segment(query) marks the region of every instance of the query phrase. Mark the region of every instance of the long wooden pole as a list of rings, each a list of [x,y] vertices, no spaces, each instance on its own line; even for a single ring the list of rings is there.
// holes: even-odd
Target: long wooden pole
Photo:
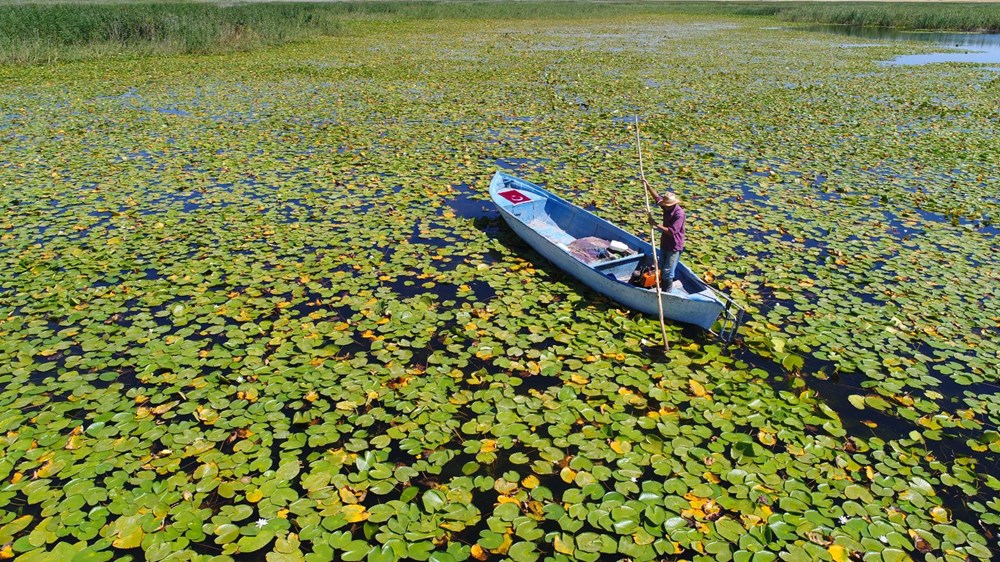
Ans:
[[[661,288],[660,271],[658,261],[657,252],[656,229],[652,225],[650,228],[650,234],[655,274],[658,307],[661,330],[665,351],[669,352],[669,343],[665,324]],[[635,128],[639,161],[640,175],[643,185],[643,190],[645,198],[645,204],[647,216],[651,218],[653,217],[648,190],[646,188],[647,183],[644,173],[638,115],[635,115]]]

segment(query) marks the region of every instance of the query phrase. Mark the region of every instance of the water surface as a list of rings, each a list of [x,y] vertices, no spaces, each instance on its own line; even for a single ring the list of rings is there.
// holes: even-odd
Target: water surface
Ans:
[[[936,43],[947,50],[943,52],[922,54],[901,55],[890,61],[884,61],[889,65],[919,65],[943,62],[957,62],[987,64],[1000,63],[1000,34],[955,33],[951,32],[915,32],[890,29],[855,26],[818,25],[807,27],[808,30],[839,34],[866,40],[893,41],[912,41]],[[852,46],[870,46],[870,43],[849,45]]]

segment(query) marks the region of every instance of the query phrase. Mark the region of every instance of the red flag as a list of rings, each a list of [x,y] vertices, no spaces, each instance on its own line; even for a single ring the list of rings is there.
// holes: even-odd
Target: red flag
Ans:
[[[499,192],[499,195],[503,197],[509,201],[513,204],[518,204],[531,201],[533,200],[525,194],[517,190],[512,189],[504,192]]]

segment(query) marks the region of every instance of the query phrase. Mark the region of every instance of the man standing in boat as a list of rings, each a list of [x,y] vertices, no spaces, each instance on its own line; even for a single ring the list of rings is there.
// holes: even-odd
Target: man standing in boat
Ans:
[[[685,212],[679,203],[679,199],[675,193],[667,192],[661,197],[644,178],[643,185],[649,194],[661,208],[663,212],[661,224],[650,214],[649,218],[650,225],[659,230],[661,234],[659,264],[660,268],[661,286],[665,291],[671,291],[680,255],[683,250],[685,241]]]

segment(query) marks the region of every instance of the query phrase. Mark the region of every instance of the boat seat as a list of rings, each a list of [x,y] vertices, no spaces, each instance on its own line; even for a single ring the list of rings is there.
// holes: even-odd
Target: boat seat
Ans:
[[[622,264],[636,262],[640,261],[647,256],[643,253],[638,253],[630,255],[605,261],[598,262],[591,264],[595,269],[602,270]]]
[[[592,264],[592,267],[596,270],[612,276],[621,281],[628,281],[639,265],[646,258],[646,254],[640,252],[635,254]]]

